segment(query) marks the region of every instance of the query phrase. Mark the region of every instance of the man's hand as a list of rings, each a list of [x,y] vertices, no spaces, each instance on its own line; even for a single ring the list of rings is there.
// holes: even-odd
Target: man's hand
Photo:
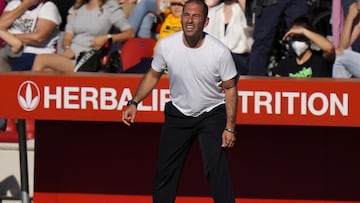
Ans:
[[[227,131],[228,130],[224,130],[222,136],[222,146],[220,147],[226,148],[230,148],[234,147],[236,141],[236,137],[235,133]]]
[[[137,111],[136,107],[135,105],[131,105],[127,107],[123,112],[122,119],[123,123],[129,126],[133,123],[134,123]]]

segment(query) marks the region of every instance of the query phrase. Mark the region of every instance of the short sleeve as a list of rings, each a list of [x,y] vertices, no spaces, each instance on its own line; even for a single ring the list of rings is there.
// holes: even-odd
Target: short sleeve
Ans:
[[[165,61],[164,58],[163,54],[162,45],[163,45],[162,40],[160,40],[157,45],[155,49],[155,53],[151,64],[152,69],[153,69],[157,72],[163,72],[167,66]]]
[[[127,30],[127,29],[131,28],[131,26],[125,14],[119,5],[116,1],[109,1],[104,5],[104,9],[108,9],[110,14],[110,16],[111,24],[117,28],[121,31]]]
[[[57,25],[60,25],[62,20],[61,17],[60,13],[57,7],[54,3],[49,1],[44,4],[39,13],[38,18],[45,19],[49,20],[53,22]]]
[[[220,62],[221,67],[219,73],[222,81],[225,81],[233,79],[237,74],[237,70],[233,59],[231,53],[229,49],[225,48],[221,57],[220,58],[221,61]]]

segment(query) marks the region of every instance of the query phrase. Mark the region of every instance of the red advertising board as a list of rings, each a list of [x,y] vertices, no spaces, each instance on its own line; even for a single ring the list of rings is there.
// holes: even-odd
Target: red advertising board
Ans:
[[[0,118],[13,118],[43,120],[111,121],[121,121],[121,111],[133,94],[142,77],[142,74],[113,74],[87,73],[65,74],[25,72],[0,73],[1,87]],[[356,79],[299,79],[260,77],[241,77],[238,86],[238,97],[239,101],[237,121],[238,125],[278,125],[301,126],[335,126],[360,127],[360,97],[357,92],[360,86],[360,80]],[[70,203],[83,201],[92,202],[107,202],[111,201],[126,202],[151,202],[151,196],[130,195],[122,194],[86,194],[73,192],[63,193],[56,191],[35,191],[34,198],[36,202],[49,202],[53,201]],[[144,122],[159,123],[163,122],[163,113],[164,105],[169,99],[168,79],[164,76],[152,92],[138,107],[136,122]],[[237,203],[246,202],[255,203],[259,202],[278,203],[288,202],[300,203],[307,202],[321,203],[330,201],[324,200],[252,199],[237,198]],[[213,202],[210,197],[187,197],[182,196],[177,201],[182,202]],[[52,154],[45,151],[36,151],[39,170],[40,155]],[[37,176],[38,185],[48,180],[42,179],[41,175]],[[46,136],[39,135],[38,143]],[[345,201],[331,201],[339,203]]]
[[[21,118],[59,120],[109,121],[121,121],[121,111],[131,97],[143,75],[103,74],[82,73],[74,74],[34,73],[29,72],[0,74],[2,99],[0,101],[0,116],[8,118]],[[254,77],[242,77],[238,84],[239,102],[237,124],[299,125],[324,126],[360,126],[360,97],[357,91],[360,87],[360,81],[355,79],[340,80],[332,79],[298,79]],[[169,99],[168,79],[164,76],[152,92],[139,106],[136,122],[163,122],[163,106]]]

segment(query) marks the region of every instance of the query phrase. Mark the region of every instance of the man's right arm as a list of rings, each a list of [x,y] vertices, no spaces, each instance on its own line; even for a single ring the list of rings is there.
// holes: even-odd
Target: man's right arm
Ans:
[[[148,72],[145,74],[138,87],[133,98],[132,99],[137,102],[141,102],[152,90],[155,87],[163,73],[162,72],[158,72],[151,68],[150,68]]]
[[[137,103],[141,102],[152,90],[155,87],[163,73],[161,72],[157,72],[151,68],[149,70],[144,76],[140,83],[140,84],[137,89],[134,96],[133,96],[131,104],[127,106],[127,108],[123,111],[122,120],[126,125],[130,126],[135,120],[137,110],[136,107],[137,107]]]

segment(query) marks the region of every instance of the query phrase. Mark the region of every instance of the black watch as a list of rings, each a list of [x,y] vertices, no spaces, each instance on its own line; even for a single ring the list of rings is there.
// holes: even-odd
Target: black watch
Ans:
[[[113,43],[113,39],[111,34],[109,34],[107,35],[108,41],[108,43],[111,44]]]
[[[127,106],[134,105],[135,105],[136,108],[138,106],[138,102],[135,102],[134,100],[130,100],[127,102]]]

